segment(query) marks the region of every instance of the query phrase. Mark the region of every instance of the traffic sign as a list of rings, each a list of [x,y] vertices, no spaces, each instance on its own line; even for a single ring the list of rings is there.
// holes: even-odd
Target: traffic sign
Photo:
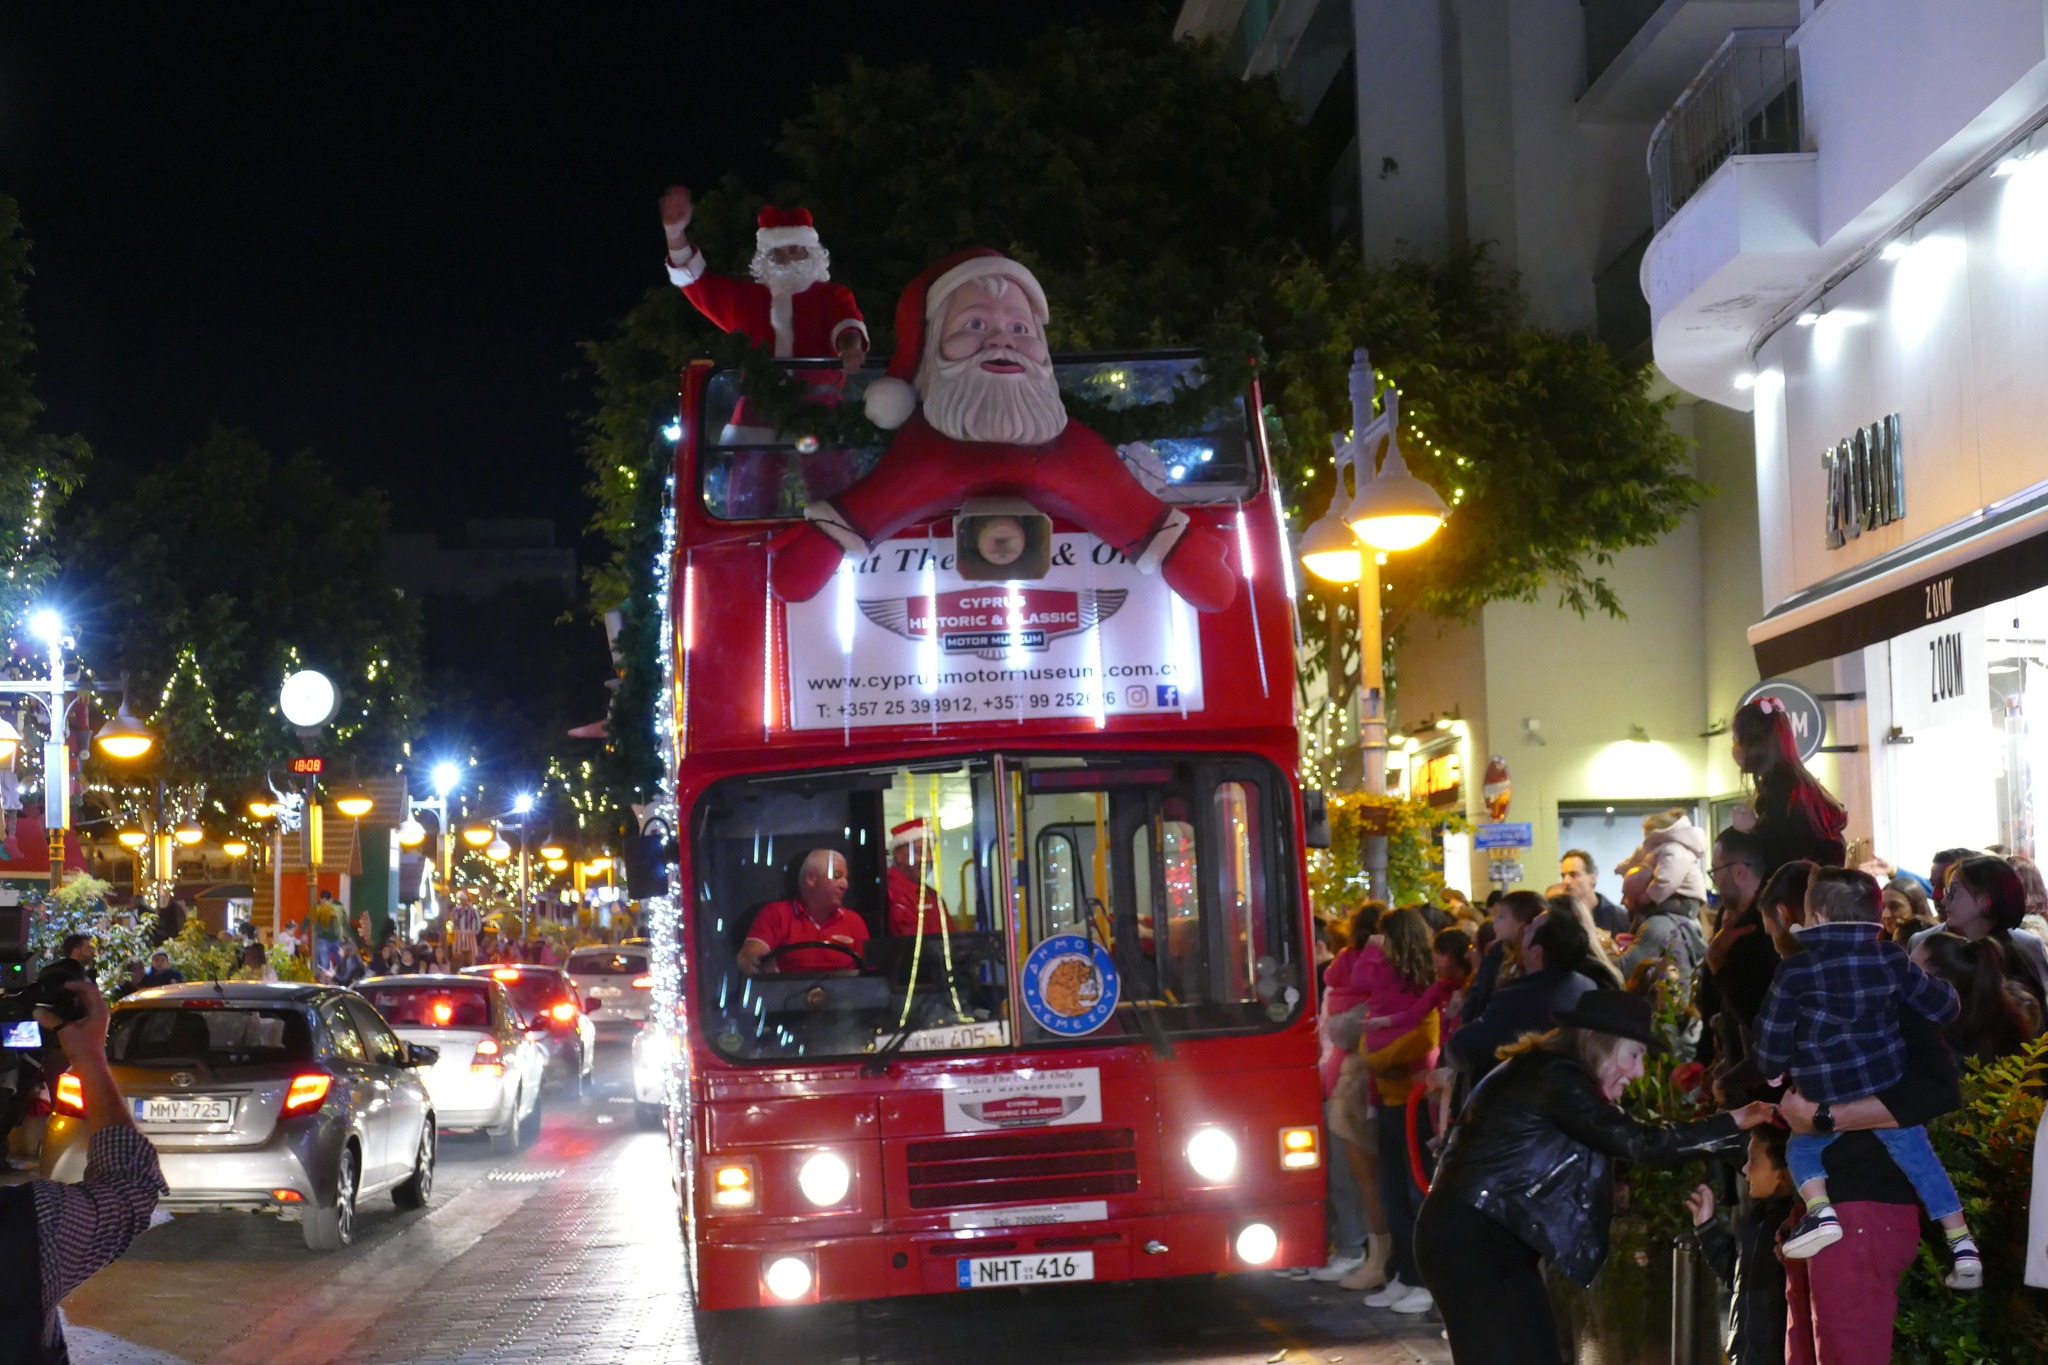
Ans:
[[[299,756],[289,759],[289,772],[298,775],[321,775],[324,771],[324,758],[319,756]]]
[[[1740,705],[1771,697],[1784,705],[1802,763],[1811,760],[1825,742],[1826,714],[1819,697],[1802,685],[1787,678],[1772,678],[1754,685],[1741,697]]]
[[[1479,849],[1510,849],[1529,848],[1534,846],[1533,824],[1526,822],[1498,822],[1479,825],[1474,831],[1474,846]]]

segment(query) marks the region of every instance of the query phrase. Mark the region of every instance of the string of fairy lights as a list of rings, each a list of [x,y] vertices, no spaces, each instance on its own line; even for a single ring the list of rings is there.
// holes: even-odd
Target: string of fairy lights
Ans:
[[[650,803],[648,827],[665,829],[671,838],[676,834],[678,754],[678,667],[673,585],[678,543],[675,478],[671,472],[665,483],[661,515],[661,531],[652,575],[657,612],[657,677],[661,685],[652,720],[663,778]],[[646,930],[654,948],[650,953],[657,1057],[680,1057],[683,1027],[680,1000],[684,967],[681,945],[679,867],[672,871],[665,890],[643,900]],[[680,1068],[673,1065],[663,1067],[665,1107],[670,1114],[680,1112],[682,1102]]]

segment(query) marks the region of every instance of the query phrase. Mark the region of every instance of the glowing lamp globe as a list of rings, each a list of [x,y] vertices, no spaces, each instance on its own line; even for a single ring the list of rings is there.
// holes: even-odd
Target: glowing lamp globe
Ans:
[[[336,798],[335,805],[342,814],[353,819],[358,819],[370,813],[374,805],[373,799],[366,793],[358,789],[346,792]]]
[[[607,856],[601,856],[591,859],[586,865],[586,871],[592,875],[601,875],[610,870],[613,861]]]
[[[512,850],[508,842],[501,837],[494,837],[484,850],[487,857],[494,861],[502,862],[510,858]]]
[[[1359,539],[1376,549],[1390,552],[1412,549],[1430,539],[1450,513],[1447,505],[1435,490],[1409,472],[1396,444],[1389,438],[1385,460],[1377,476],[1363,483],[1342,517]]]
[[[239,859],[248,853],[250,845],[243,840],[230,838],[222,841],[221,848],[224,854],[233,859]]]
[[[488,825],[479,824],[465,828],[462,832],[463,841],[472,848],[483,848],[494,840],[494,830]]]
[[[131,827],[122,829],[117,835],[117,839],[123,846],[132,850],[141,848],[147,841],[147,836],[141,829]]]
[[[272,815],[275,809],[274,804],[261,798],[251,799],[246,808],[252,816],[259,819],[267,819]]]
[[[178,825],[172,835],[180,845],[191,847],[203,841],[205,834],[203,827],[196,820],[188,820]]]
[[[569,865],[566,858],[557,856],[545,859],[545,865],[550,871],[559,873],[566,870]]]
[[[412,816],[408,816],[399,826],[396,832],[401,845],[407,847],[417,846],[426,839],[426,830],[422,823]]]
[[[443,761],[434,765],[431,778],[432,784],[437,795],[445,797],[459,785],[461,774],[459,766],[452,762]]]
[[[1341,584],[1356,583],[1363,575],[1363,549],[1357,537],[1336,512],[1334,507],[1303,533],[1299,548],[1299,558],[1308,571],[1324,581]]]
[[[338,708],[338,695],[333,684],[324,674],[311,670],[303,670],[289,676],[282,685],[279,696],[280,710],[291,724],[302,730],[316,729],[332,719]]]
[[[115,716],[109,719],[94,736],[94,744],[104,755],[117,760],[131,760],[142,757],[153,748],[155,740],[154,734],[133,716],[124,699]]]
[[[565,859],[565,849],[553,840],[549,840],[541,845],[538,851],[541,858],[550,863],[560,860]]]

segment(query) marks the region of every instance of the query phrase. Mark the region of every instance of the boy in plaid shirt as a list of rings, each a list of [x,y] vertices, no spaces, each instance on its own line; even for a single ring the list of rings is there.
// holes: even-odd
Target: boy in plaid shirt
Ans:
[[[1844,1235],[1828,1197],[1823,1152],[1833,1140],[1831,1105],[1866,1097],[1897,1083],[1904,1074],[1905,1050],[1897,1019],[1901,1003],[1939,1025],[1955,1018],[1960,1005],[1953,987],[1913,966],[1903,948],[1879,937],[1882,894],[1875,879],[1858,869],[1815,868],[1805,902],[1805,924],[1793,930],[1805,950],[1781,963],[1757,1021],[1753,1055],[1765,1075],[1788,1071],[1800,1095],[1819,1105],[1814,1135],[1794,1135],[1787,1144],[1787,1164],[1807,1211],[1783,1243],[1784,1256],[1809,1258]],[[1944,1227],[1954,1262],[1946,1284],[1955,1290],[1981,1287],[1983,1267],[1955,1191],[1922,1126],[1875,1131],[1931,1216]]]

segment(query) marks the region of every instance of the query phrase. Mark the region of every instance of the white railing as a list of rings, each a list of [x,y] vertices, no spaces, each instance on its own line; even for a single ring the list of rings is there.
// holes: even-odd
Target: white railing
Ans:
[[[1725,161],[1736,155],[1787,153],[1803,151],[1797,52],[1786,45],[1793,28],[1734,29],[1652,132],[1648,155],[1654,227],[1660,229]]]

